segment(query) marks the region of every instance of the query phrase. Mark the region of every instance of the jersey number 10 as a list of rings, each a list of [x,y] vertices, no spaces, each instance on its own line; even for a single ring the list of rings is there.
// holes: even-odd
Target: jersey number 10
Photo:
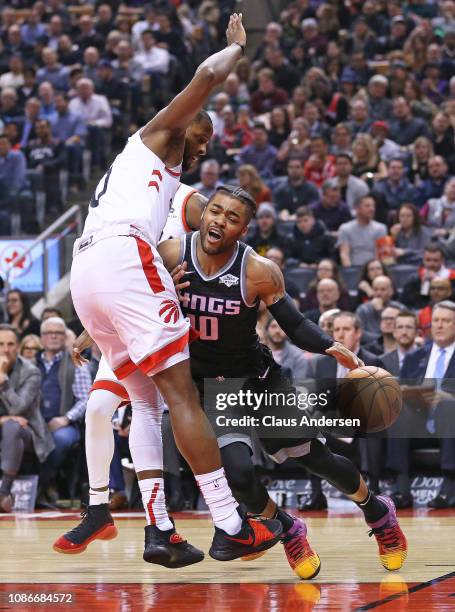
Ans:
[[[202,316],[197,317],[193,314],[188,314],[188,317],[191,323],[191,325],[199,334],[200,340],[206,340],[215,341],[219,339],[218,323],[218,319],[216,317]]]

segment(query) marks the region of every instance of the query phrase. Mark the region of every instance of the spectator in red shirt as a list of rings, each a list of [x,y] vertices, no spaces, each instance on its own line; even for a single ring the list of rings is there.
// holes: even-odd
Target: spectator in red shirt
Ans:
[[[236,120],[236,116],[231,105],[226,105],[222,110],[221,114],[224,124],[220,137],[220,144],[226,149],[239,149],[251,143],[252,141],[252,132],[244,126],[239,125]]]
[[[258,73],[258,89],[251,95],[251,108],[254,114],[263,114],[269,112],[275,107],[287,104],[288,100],[288,95],[286,91],[280,88],[276,87],[274,79],[274,73],[271,69],[265,68]]]
[[[319,188],[321,187],[324,181],[335,176],[335,157],[328,153],[328,147],[322,135],[316,134],[310,137],[310,156],[304,166],[304,175],[306,179],[314,184]]]

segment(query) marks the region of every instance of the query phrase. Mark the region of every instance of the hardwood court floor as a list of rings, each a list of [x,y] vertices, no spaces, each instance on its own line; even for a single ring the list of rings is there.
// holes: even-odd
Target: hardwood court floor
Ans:
[[[400,573],[387,573],[379,564],[375,540],[367,535],[368,529],[358,513],[314,513],[307,521],[311,543],[322,559],[322,570],[312,583],[301,583],[290,570],[280,544],[260,559],[250,562],[237,561],[222,563],[206,558],[202,563],[179,570],[170,570],[142,562],[143,522],[141,514],[125,513],[118,516],[119,537],[111,542],[93,542],[82,555],[62,555],[52,551],[52,543],[61,534],[76,524],[77,514],[44,513],[31,515],[2,516],[0,522],[0,610],[98,610],[118,612],[154,611],[239,612],[321,610],[339,611],[371,610],[455,611],[455,511],[437,512],[403,512],[400,521],[409,543],[408,560]],[[179,532],[194,544],[207,552],[213,531],[206,515],[182,513],[176,516]],[[72,602],[64,603],[14,603],[13,594],[71,594]]]

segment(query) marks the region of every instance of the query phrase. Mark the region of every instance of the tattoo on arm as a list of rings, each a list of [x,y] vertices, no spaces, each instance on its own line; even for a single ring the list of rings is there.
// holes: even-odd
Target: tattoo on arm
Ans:
[[[274,267],[271,267],[270,272],[270,279],[272,282],[273,287],[272,294],[272,303],[276,303],[278,301],[283,297],[285,290],[284,283],[284,279],[282,274],[279,270]]]

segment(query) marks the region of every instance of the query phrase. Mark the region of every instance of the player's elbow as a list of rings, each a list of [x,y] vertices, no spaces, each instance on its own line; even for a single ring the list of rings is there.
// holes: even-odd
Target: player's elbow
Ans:
[[[216,72],[213,67],[207,66],[201,66],[196,73],[200,82],[205,84],[209,86],[216,84]]]

